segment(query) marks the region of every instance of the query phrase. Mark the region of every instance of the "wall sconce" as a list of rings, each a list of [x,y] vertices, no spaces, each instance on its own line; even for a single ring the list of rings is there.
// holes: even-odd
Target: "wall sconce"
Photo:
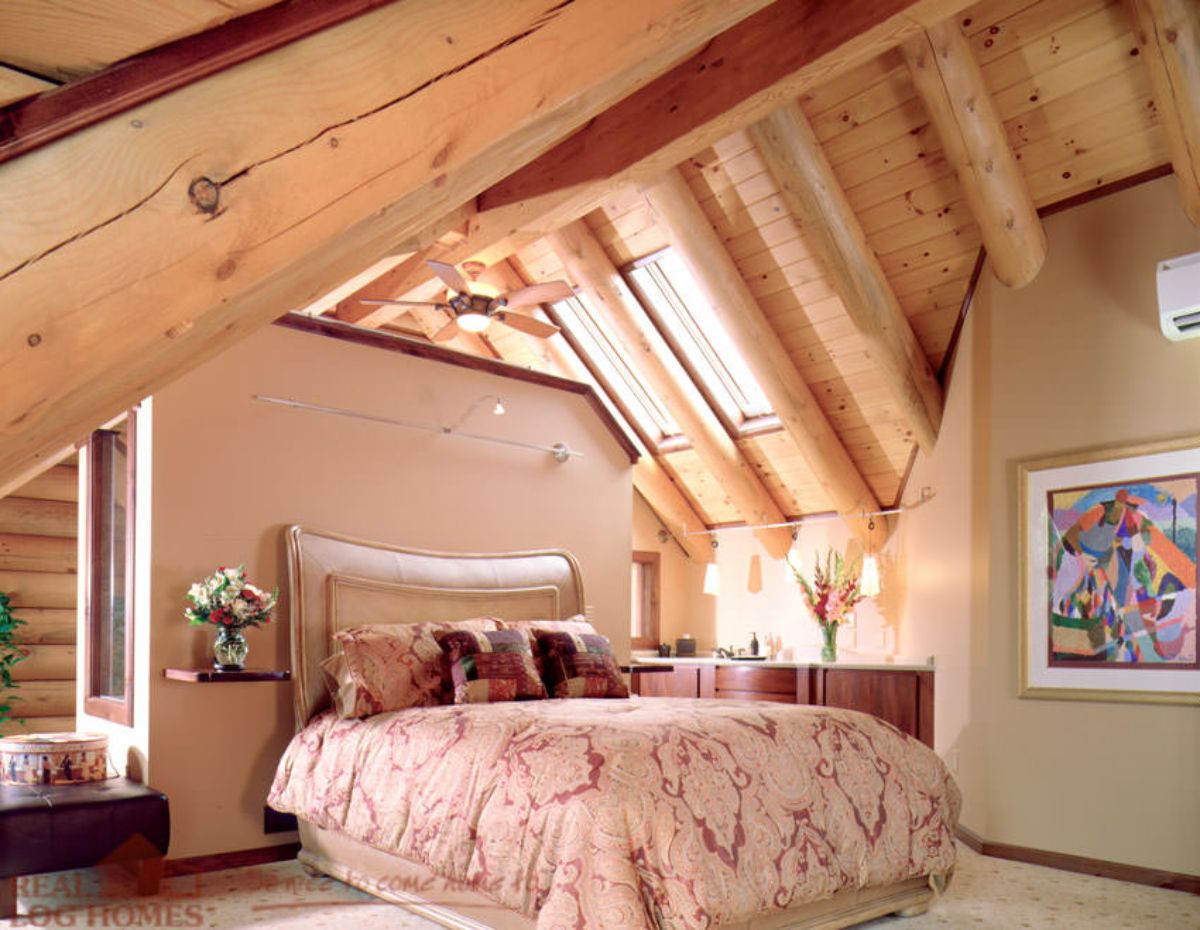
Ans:
[[[866,554],[863,556],[860,580],[860,591],[866,597],[876,597],[880,592],[880,580],[878,560],[871,550],[871,534],[875,527],[873,516],[868,523],[868,546]]]
[[[720,595],[720,580],[719,569],[715,560],[706,564],[703,586],[703,593],[707,595],[716,596]],[[713,539],[711,543],[714,553],[714,559],[719,544],[717,540]]]

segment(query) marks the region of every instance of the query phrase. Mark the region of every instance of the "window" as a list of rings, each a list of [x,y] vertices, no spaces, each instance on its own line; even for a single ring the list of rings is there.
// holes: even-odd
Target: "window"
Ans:
[[[665,438],[681,435],[681,429],[655,395],[646,388],[633,366],[614,340],[609,337],[605,327],[599,324],[596,314],[584,294],[554,304],[557,318],[579,346],[581,356],[587,357],[596,368],[596,375],[608,392],[618,400],[628,418],[633,421],[651,445],[656,445]],[[662,340],[656,333],[647,330],[648,338]]]
[[[133,552],[135,465],[133,452],[135,437],[135,413],[131,410],[125,420],[112,428],[93,431],[87,445],[88,484],[87,497],[87,583],[84,712],[126,725],[132,725],[133,654],[132,648]]]
[[[629,271],[629,277],[641,300],[693,378],[725,420],[739,430],[750,420],[773,414],[771,405],[723,326],[716,312],[705,298],[689,271],[676,253],[668,249],[637,262]]]
[[[655,649],[660,641],[660,556],[658,552],[644,551],[634,551],[631,569],[632,574],[631,595],[631,647],[637,649]]]

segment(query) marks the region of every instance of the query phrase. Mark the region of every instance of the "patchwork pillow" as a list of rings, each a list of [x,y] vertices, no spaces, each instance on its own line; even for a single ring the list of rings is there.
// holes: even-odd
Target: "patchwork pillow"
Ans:
[[[628,698],[629,693],[608,639],[598,634],[559,632],[548,632],[537,634],[537,644],[542,657],[544,680],[550,696],[556,698]]]
[[[530,637],[525,631],[508,629],[493,631],[459,631],[439,633],[434,636],[447,656],[454,703],[459,704],[538,699],[545,698],[547,694],[534,661]]]
[[[335,653],[322,661],[321,666],[337,715],[342,718],[363,717],[394,710],[449,703],[449,688],[446,680],[444,653],[434,636],[436,632],[497,630],[500,622],[491,618],[480,618],[467,621],[369,625],[341,630],[333,636]]]

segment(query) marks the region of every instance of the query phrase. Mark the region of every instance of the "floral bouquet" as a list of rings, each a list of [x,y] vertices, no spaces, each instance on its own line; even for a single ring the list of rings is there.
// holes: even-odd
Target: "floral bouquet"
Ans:
[[[246,580],[244,566],[233,568],[221,567],[210,577],[192,585],[186,595],[192,606],[184,611],[191,626],[198,626],[210,623],[236,630],[269,622],[271,614],[278,600],[278,588],[269,594]]]
[[[859,569],[847,563],[841,554],[831,547],[827,550],[823,567],[819,553],[815,561],[813,577],[811,584],[793,564],[792,570],[802,590],[806,604],[821,627],[823,639],[822,661],[836,661],[836,633],[838,624],[849,620],[853,608],[864,596],[861,591]]]

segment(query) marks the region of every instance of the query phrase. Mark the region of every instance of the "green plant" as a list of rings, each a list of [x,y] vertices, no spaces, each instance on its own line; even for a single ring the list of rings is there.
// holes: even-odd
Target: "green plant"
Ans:
[[[19,686],[12,680],[11,667],[26,658],[26,654],[14,641],[15,631],[25,622],[13,616],[10,606],[10,597],[0,591],[0,725],[10,718],[12,709],[10,701],[20,699],[9,693]]]

